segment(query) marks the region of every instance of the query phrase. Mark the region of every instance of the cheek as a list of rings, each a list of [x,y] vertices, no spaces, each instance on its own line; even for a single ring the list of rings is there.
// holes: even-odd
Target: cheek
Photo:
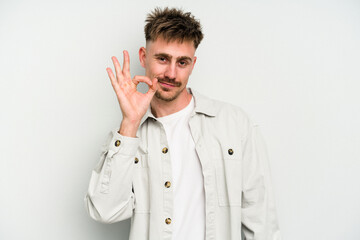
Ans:
[[[161,75],[159,76],[163,75],[166,69],[165,66],[158,64],[150,64],[148,68],[150,72],[154,75]]]
[[[181,74],[177,75],[183,79],[186,79],[184,80],[188,79],[191,73],[191,69],[185,69],[182,71],[180,71],[180,73]]]

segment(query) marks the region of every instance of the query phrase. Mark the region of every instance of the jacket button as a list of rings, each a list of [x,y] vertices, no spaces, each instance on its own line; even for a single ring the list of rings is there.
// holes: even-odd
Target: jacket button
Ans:
[[[170,188],[171,184],[169,181],[166,181],[165,183],[165,187],[168,188]]]
[[[139,160],[136,156],[135,158],[135,161],[134,161],[136,165],[139,161]]]
[[[166,224],[170,224],[171,223],[171,219],[170,218],[166,218],[165,221]]]
[[[233,149],[228,149],[228,153],[229,155],[233,155],[234,151],[233,153]]]
[[[165,146],[162,150],[162,153],[166,154],[168,152],[168,148],[166,147]]]
[[[115,143],[116,148],[117,147],[120,146],[121,142],[120,140],[116,140]]]

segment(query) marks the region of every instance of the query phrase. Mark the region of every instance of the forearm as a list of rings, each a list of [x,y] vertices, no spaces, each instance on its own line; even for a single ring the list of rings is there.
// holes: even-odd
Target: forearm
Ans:
[[[244,151],[243,162],[244,169],[243,176],[243,188],[242,211],[242,223],[244,227],[243,230],[245,235],[245,239],[262,240],[279,240],[281,239],[276,212],[269,167],[266,145],[256,125],[249,128],[249,133],[246,141],[243,147]]]
[[[134,168],[134,159],[139,143],[140,139],[123,136],[116,131],[112,131],[110,137],[105,145],[99,162],[97,166],[92,172],[88,192],[85,198],[85,203],[88,213],[95,220],[107,223],[117,222],[131,217],[134,206],[134,194],[132,191],[132,179]]]

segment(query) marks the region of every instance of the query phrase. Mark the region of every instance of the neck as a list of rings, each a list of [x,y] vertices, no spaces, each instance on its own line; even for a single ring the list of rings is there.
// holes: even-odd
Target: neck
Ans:
[[[172,114],[181,110],[187,106],[190,103],[192,95],[188,92],[186,88],[185,88],[177,98],[172,101],[169,102],[156,98],[155,95],[151,102],[151,110],[153,115],[158,118],[159,117],[163,117]]]

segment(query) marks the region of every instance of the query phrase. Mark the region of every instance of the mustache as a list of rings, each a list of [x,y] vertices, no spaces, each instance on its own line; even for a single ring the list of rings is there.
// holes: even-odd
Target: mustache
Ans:
[[[176,83],[175,78],[163,77],[165,78],[156,77],[158,80],[158,82],[165,83],[167,83],[173,85],[177,87],[181,86],[181,82],[177,82]]]

